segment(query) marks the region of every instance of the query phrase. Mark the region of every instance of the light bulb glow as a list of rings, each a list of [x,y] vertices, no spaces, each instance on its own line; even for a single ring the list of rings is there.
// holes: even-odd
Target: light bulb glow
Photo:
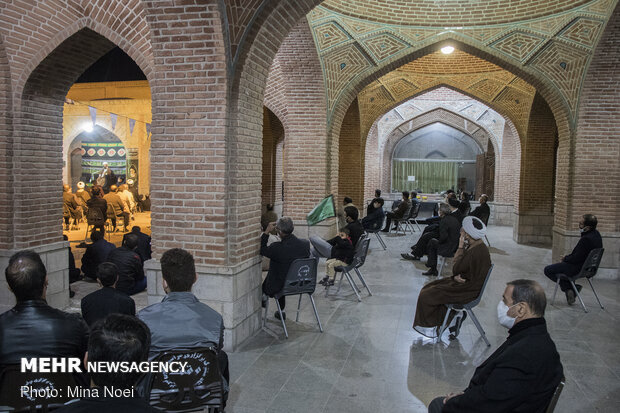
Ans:
[[[93,126],[92,122],[87,122],[82,125],[82,130],[85,132],[92,132],[93,130]]]
[[[451,54],[455,49],[454,47],[450,46],[446,46],[440,49],[443,54]]]

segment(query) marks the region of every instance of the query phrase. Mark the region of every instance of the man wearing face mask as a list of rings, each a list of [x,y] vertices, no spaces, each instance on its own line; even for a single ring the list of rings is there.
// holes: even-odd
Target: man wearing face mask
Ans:
[[[549,265],[544,268],[544,274],[554,282],[557,282],[557,274],[564,274],[570,277],[578,274],[590,252],[594,249],[603,247],[600,233],[596,230],[597,222],[596,216],[589,214],[584,214],[579,222],[579,226],[581,233],[580,239],[570,255],[564,256],[559,263]],[[575,294],[569,281],[567,280],[560,280],[560,289],[565,292],[568,304],[571,305],[575,303]],[[577,284],[577,290],[581,291],[582,286]]]
[[[508,328],[509,337],[492,355],[477,368],[467,388],[462,392],[434,399],[429,406],[429,413],[474,412],[478,413],[527,412],[544,412],[563,376],[563,368],[555,345],[547,331],[544,315],[546,300],[544,289],[535,281],[522,279],[509,282],[498,305],[498,318],[501,325]]]

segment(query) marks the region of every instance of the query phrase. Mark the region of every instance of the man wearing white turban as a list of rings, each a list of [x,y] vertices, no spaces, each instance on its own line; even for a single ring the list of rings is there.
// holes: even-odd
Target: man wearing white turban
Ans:
[[[486,232],[486,228],[480,219],[470,216],[464,219],[457,251],[453,260],[452,277],[434,281],[424,286],[419,294],[413,327],[417,331],[426,336],[435,337],[438,330],[442,323],[447,311],[445,304],[465,304],[475,299],[479,294],[491,264],[489,251],[482,239]],[[459,332],[460,326],[464,318],[459,318],[450,330],[452,334],[451,338],[455,338]]]

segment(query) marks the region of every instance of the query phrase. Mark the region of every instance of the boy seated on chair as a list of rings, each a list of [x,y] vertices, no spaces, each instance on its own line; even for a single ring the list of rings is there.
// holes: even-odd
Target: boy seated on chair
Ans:
[[[353,244],[350,236],[350,232],[347,228],[343,228],[337,236],[327,241],[328,243],[332,245],[331,254],[330,258],[326,262],[326,269],[327,275],[318,283],[327,286],[334,285],[335,275],[335,267],[345,267],[352,263],[355,252]]]

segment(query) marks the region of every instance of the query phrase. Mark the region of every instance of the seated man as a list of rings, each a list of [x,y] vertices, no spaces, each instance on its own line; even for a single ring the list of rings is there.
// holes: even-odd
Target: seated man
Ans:
[[[306,240],[299,239],[293,234],[294,226],[292,219],[288,217],[281,217],[274,226],[274,222],[268,224],[261,237],[261,242],[260,255],[270,258],[270,263],[268,273],[262,285],[262,290],[265,296],[272,297],[281,291],[284,286],[288,269],[293,261],[300,258],[306,258],[310,256],[310,243]],[[281,240],[267,245],[269,238],[269,234],[275,228]],[[283,311],[286,304],[284,295],[278,299],[279,304],[285,320],[287,315]],[[276,311],[274,316],[280,320],[279,312]],[[267,297],[263,296],[263,306],[265,306]]]
[[[418,298],[413,329],[426,336],[433,338],[437,336],[437,331],[443,323],[447,309],[445,304],[463,304],[468,303],[475,299],[479,294],[491,265],[490,255],[487,247],[482,240],[486,230],[484,224],[476,218],[470,217],[465,219],[458,243],[458,249],[454,257],[454,262],[452,271],[453,277],[440,279],[427,284],[421,290]],[[455,338],[458,334],[462,319],[455,324],[453,332]]]
[[[167,251],[161,256],[162,280],[163,289],[167,294],[160,303],[153,304],[145,308],[138,313],[138,317],[150,327],[151,336],[150,359],[155,358],[158,354],[170,350],[183,350],[204,347],[215,346],[218,352],[218,358],[220,369],[225,380],[229,383],[228,356],[222,349],[223,343],[224,326],[222,317],[219,313],[200,301],[191,291],[192,287],[197,280],[197,276],[193,256],[183,249],[175,248]]]
[[[78,357],[82,360],[86,351],[88,336],[88,327],[79,315],[64,312],[49,306],[45,300],[48,282],[47,271],[40,257],[35,251],[25,250],[16,253],[10,257],[5,273],[9,288],[16,298],[16,305],[10,310],[0,315],[0,366],[20,363],[22,357]]]
[[[128,234],[124,237],[122,246],[110,252],[110,253],[105,261],[113,263],[117,266],[119,273],[119,279],[117,283],[116,289],[129,295],[133,295],[143,291],[146,287],[147,280],[144,274],[142,261],[136,250],[138,243],[138,239],[136,235],[132,234]]]
[[[545,292],[536,281],[522,279],[509,282],[498,305],[498,316],[500,324],[508,329],[508,338],[492,355],[477,368],[467,388],[462,392],[434,399],[429,406],[428,413],[452,413],[473,412],[482,413],[513,412],[544,412],[563,376],[563,368],[555,345],[548,333],[544,316],[546,301]]]
[[[124,232],[127,232],[129,223],[130,216],[129,211],[127,205],[123,202],[121,198],[118,194],[118,187],[115,185],[110,185],[110,191],[103,197],[107,204],[112,206],[114,213],[108,216],[112,222],[113,227],[113,231],[116,231],[117,223],[116,224],[117,218],[123,217],[124,225]]]
[[[383,209],[384,201],[382,198],[376,198],[371,204],[373,208],[371,212],[365,217],[361,221],[362,225],[365,230],[369,230],[373,231],[381,228],[385,215],[385,213]],[[370,210],[370,205],[367,209]]]
[[[118,269],[115,264],[108,262],[104,262],[99,265],[97,273],[97,281],[102,288],[87,295],[81,301],[81,309],[82,315],[87,324],[91,326],[97,321],[104,318],[111,313],[119,313],[135,316],[135,302],[131,297],[124,293],[116,290],[116,286],[118,279]]]
[[[381,190],[376,188],[375,193],[375,198],[369,203],[367,207],[366,216],[368,216],[372,214],[377,208],[375,205],[375,202],[380,202],[381,207],[382,206],[384,205],[384,201],[381,197]]]
[[[266,210],[261,216],[261,230],[264,231],[269,223],[272,222],[276,222],[278,218],[277,214],[274,210],[274,205],[270,203],[266,203]],[[275,235],[275,232],[272,234]]]
[[[564,274],[570,277],[577,275],[580,271],[589,254],[593,249],[602,248],[602,239],[600,233],[596,230],[597,224],[597,217],[591,214],[584,214],[579,222],[579,227],[581,231],[581,237],[571,254],[563,257],[560,263],[549,265],[544,268],[544,274],[553,281],[557,283],[557,274]],[[569,281],[565,280],[560,280],[560,288],[565,292],[568,304],[571,305],[575,303],[575,294]],[[582,287],[581,285],[576,285],[578,292]]]
[[[355,254],[355,250],[350,236],[350,232],[347,228],[343,228],[336,237],[329,240],[328,243],[332,245],[330,258],[326,262],[326,276],[318,283],[327,286],[334,285],[335,274],[336,272],[335,267],[345,267],[352,263]]]
[[[391,224],[392,219],[400,219],[404,217],[404,215],[411,206],[411,202],[409,199],[410,195],[408,191],[402,191],[402,201],[398,205],[397,209],[386,214],[387,217],[385,226],[382,230],[382,232],[389,232]]]
[[[146,234],[141,232],[141,228],[138,226],[133,226],[130,234],[138,236],[138,245],[136,251],[140,257],[143,263],[151,258],[152,251],[151,248],[151,237]],[[124,240],[129,234],[125,234],[123,238]]]
[[[438,255],[446,257],[452,257],[457,249],[459,241],[459,233],[461,229],[461,224],[453,213],[446,214],[447,209],[440,207],[440,214],[443,214],[438,227],[439,237],[429,240],[426,253],[428,257],[427,261],[425,265],[430,269],[422,275],[434,276],[438,275],[437,268],[437,259]]]
[[[347,225],[343,228],[348,231],[353,246],[354,248],[364,232],[364,229],[361,223],[358,219],[358,210],[354,207],[349,206],[345,208],[345,218]],[[312,255],[317,257],[332,258],[332,247],[335,243],[334,239],[327,241],[317,236],[311,236],[310,239]]]
[[[134,317],[122,314],[112,314],[93,325],[88,342],[88,352],[86,358],[87,362],[142,362],[147,360],[149,347],[150,335],[148,327],[141,321]],[[60,413],[93,413],[116,412],[156,412],[147,401],[137,395],[134,388],[142,373],[138,372],[123,372],[111,371],[91,374],[91,386],[100,388],[96,395],[92,394],[79,400],[72,401],[56,411]],[[103,388],[123,390],[130,390],[134,397],[113,397],[104,393]]]
[[[459,210],[462,216],[464,217],[468,215],[469,215],[471,208],[469,200],[470,196],[467,192],[463,191],[460,196],[460,201]]]
[[[96,274],[99,264],[105,261],[109,254],[111,252],[116,249],[115,245],[105,240],[103,232],[95,229],[91,234],[92,244],[88,245],[84,254],[81,259],[82,265],[81,269],[84,275],[92,279],[96,279]]]
[[[488,201],[488,197],[486,194],[482,194],[479,199],[480,205],[475,208],[469,215],[479,218],[486,226],[490,216],[490,209],[487,203]]]
[[[65,184],[63,187],[63,216],[65,223],[65,230],[73,229],[77,229],[78,223],[82,216],[82,213],[77,202],[75,195],[71,191],[71,187]],[[72,224],[70,227],[70,222]]]

